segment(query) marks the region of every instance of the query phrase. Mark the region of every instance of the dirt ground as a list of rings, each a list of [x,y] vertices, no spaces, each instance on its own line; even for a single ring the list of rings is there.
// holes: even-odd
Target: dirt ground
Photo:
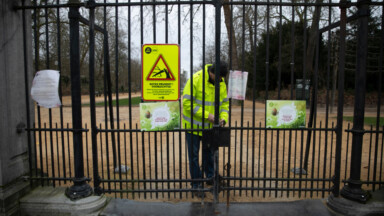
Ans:
[[[255,102],[255,130],[231,130],[231,147],[219,149],[219,175],[226,176],[248,178],[247,180],[225,180],[229,187],[256,188],[255,190],[231,190],[228,199],[231,202],[266,201],[277,200],[281,201],[328,196],[329,191],[321,192],[322,188],[331,188],[330,178],[335,174],[336,133],[326,132],[325,128],[332,128],[336,127],[336,112],[328,114],[328,127],[326,127],[326,109],[319,104],[316,119],[316,128],[322,128],[312,132],[307,169],[309,175],[296,175],[291,172],[292,168],[303,167],[306,149],[307,131],[267,131],[259,129],[263,127],[265,116],[265,103]],[[121,180],[121,183],[105,182],[100,185],[105,189],[109,189],[113,192],[110,196],[141,200],[176,202],[183,201],[200,201],[189,192],[175,193],[160,192],[150,192],[145,193],[136,190],[165,189],[190,189],[189,182],[140,182],[136,180],[155,179],[167,179],[176,180],[189,178],[188,164],[184,138],[184,133],[172,132],[140,132],[139,106],[130,107],[124,106],[119,108],[119,120],[117,121],[117,111],[114,107],[114,127],[123,130],[119,133],[103,132],[97,135],[98,172],[102,179]],[[74,175],[72,132],[48,132],[36,133],[36,150],[37,154],[35,166],[50,176],[68,177]],[[363,137],[362,169],[361,180],[383,180],[382,171],[383,134],[368,134]],[[232,105],[231,126],[237,128],[241,126],[248,128],[252,127],[253,111],[253,101],[245,101],[243,106],[237,105]],[[352,139],[351,134],[344,131],[341,152],[341,179],[347,179],[349,175],[350,154]],[[51,113],[45,108],[36,109],[36,122],[39,115],[42,127],[49,128],[49,122],[53,123],[53,128],[61,128],[60,108],[52,109]],[[93,150],[90,131],[83,135],[85,175],[93,178],[92,150]],[[71,112],[71,97],[62,97],[63,111],[62,117],[64,128],[71,128],[72,117]],[[105,129],[108,114],[103,107],[97,107],[96,112],[96,121],[99,129]],[[130,169],[127,174],[114,172],[113,142],[116,147],[116,163],[128,166]],[[82,122],[85,128],[90,128],[90,106],[82,106]],[[366,116],[376,116],[376,108],[366,107]],[[227,190],[219,193],[219,202],[227,202]],[[353,108],[345,107],[343,116],[353,116]],[[89,96],[82,96],[82,104],[89,104]],[[212,201],[213,197],[211,193],[206,193],[205,201]],[[343,121],[343,128],[347,130],[349,122]],[[129,94],[119,94],[120,99],[127,98]],[[97,97],[96,101],[103,101],[104,97]],[[363,185],[367,189],[372,189],[372,185]],[[134,93],[132,97],[140,96],[140,93]],[[311,192],[310,187],[319,191]],[[380,153],[375,155],[374,148]],[[306,181],[297,181],[303,177]],[[307,108],[307,119],[310,112]],[[372,129],[367,125],[366,130]],[[252,182],[249,178],[257,179]],[[114,135],[115,142],[111,141]],[[61,185],[65,185],[62,180]]]

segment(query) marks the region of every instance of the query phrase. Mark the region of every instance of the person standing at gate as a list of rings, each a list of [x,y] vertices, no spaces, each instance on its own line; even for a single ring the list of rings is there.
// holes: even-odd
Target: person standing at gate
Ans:
[[[182,122],[184,129],[205,129],[212,128],[215,117],[215,70],[218,69],[220,76],[220,102],[219,124],[222,128],[228,121],[229,111],[229,101],[227,97],[227,90],[224,78],[225,78],[228,72],[228,68],[226,62],[220,62],[220,68],[216,68],[215,65],[209,64],[205,65],[204,70],[197,71],[193,76],[193,80],[189,79],[186,84],[183,91],[183,97],[182,101],[183,105],[183,118]],[[188,153],[190,174],[192,179],[198,179],[202,178],[202,173],[199,166],[199,156],[200,142],[202,139],[202,131],[187,131],[186,137],[188,148]],[[209,143],[202,145],[202,165],[206,178],[212,178],[214,175],[214,147]],[[191,184],[193,189],[201,188],[201,182],[192,182]],[[202,197],[203,193],[196,192],[196,196]],[[212,186],[212,180],[206,183]]]

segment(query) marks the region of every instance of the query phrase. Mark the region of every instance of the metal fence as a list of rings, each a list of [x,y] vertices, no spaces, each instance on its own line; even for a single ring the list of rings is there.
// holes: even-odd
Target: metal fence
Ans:
[[[217,169],[220,177],[215,179],[214,188],[203,184],[202,191],[210,192],[206,198],[218,201],[248,201],[272,198],[301,198],[326,197],[331,191],[337,196],[348,177],[356,175],[351,167],[351,160],[361,155],[358,173],[365,189],[376,190],[383,185],[383,156],[384,132],[382,120],[383,48],[383,3],[372,1],[351,2],[345,1],[158,1],[88,1],[57,1],[35,1],[18,7],[27,16],[32,16],[34,64],[33,73],[43,69],[55,69],[61,71],[60,97],[63,104],[60,108],[48,109],[35,106],[36,117],[32,120],[34,127],[28,129],[30,152],[30,180],[33,185],[52,186],[83,185],[88,181],[96,194],[111,193],[119,197],[134,199],[174,199],[181,200],[193,198],[185,137],[186,129],[152,132],[141,132],[138,107],[135,101],[141,98],[140,49],[145,44],[179,44],[181,49],[182,80],[186,80],[208,63],[218,63],[220,59],[228,61],[230,69],[249,71],[246,101],[230,100],[230,146],[218,148]],[[307,99],[306,129],[273,129],[265,127],[266,100],[282,100]],[[360,150],[352,150],[352,134],[360,136]],[[310,80],[308,88],[299,89],[297,79]],[[349,126],[347,115],[353,117],[353,130]],[[372,119],[370,127],[360,119]],[[30,35],[24,34],[24,41],[31,40]],[[364,13],[364,7],[369,7],[371,13]],[[364,18],[368,28],[361,28]],[[31,80],[26,79],[27,89]],[[205,183],[211,179],[199,179]]]

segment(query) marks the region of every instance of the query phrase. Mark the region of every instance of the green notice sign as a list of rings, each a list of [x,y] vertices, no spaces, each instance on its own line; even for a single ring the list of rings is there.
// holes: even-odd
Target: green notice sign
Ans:
[[[267,100],[266,104],[267,108],[266,115],[266,127],[269,128],[305,128],[306,116],[306,101],[288,100]]]
[[[145,103],[140,103],[140,122],[142,131],[156,131],[171,130],[180,128],[180,114],[179,101],[169,102]]]

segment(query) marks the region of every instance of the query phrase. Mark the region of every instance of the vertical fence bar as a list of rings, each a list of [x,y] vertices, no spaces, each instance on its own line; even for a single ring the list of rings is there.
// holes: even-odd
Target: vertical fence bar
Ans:
[[[202,71],[203,71],[202,75],[203,80],[205,80],[205,41],[205,32],[206,34],[205,25],[205,12],[206,14],[205,7],[205,3],[203,6],[203,28],[202,35],[203,41],[202,48],[203,56],[202,63],[203,61],[202,67]],[[204,177],[205,170],[205,166],[203,165],[202,168],[201,173],[202,173],[201,177]],[[204,82],[202,87],[202,91],[205,93],[206,86]],[[204,122],[205,124],[205,120],[203,117],[202,119],[202,126],[203,130],[205,127]],[[205,113],[205,103],[203,103],[202,108],[202,113]],[[202,155],[202,164],[204,164],[207,163],[203,160],[205,159],[203,152]],[[202,97],[202,101],[205,101],[205,94],[203,94]],[[205,185],[203,184],[206,182],[202,182],[202,187],[204,188]],[[204,143],[203,145],[205,145]],[[192,17],[191,18],[192,20]],[[191,108],[192,110],[192,107]]]
[[[281,51],[282,53],[282,5],[280,5],[279,8],[279,37],[278,56],[278,98],[276,99],[280,100],[281,94],[281,84],[282,56]],[[280,133],[277,129],[276,148],[276,157],[275,174],[275,178],[278,178],[278,174],[279,166],[278,168],[279,160],[279,139]],[[275,184],[275,197],[277,197],[278,189],[277,191],[278,183],[280,181],[276,181]],[[282,0],[280,0],[280,3],[282,3]]]
[[[152,155],[151,148],[151,132],[148,132],[148,138],[147,142],[148,146],[148,154],[149,170],[149,179],[153,180],[152,179],[152,160],[151,153]],[[152,182],[150,182],[150,190],[152,190]],[[152,193],[150,193],[150,197],[152,198]],[[155,144],[156,146],[156,143]]]
[[[163,154],[163,132],[160,132],[160,160],[161,180],[165,180],[164,179],[164,170],[163,157],[164,159]],[[161,186],[162,184],[162,189],[164,189],[164,182],[162,181]],[[164,199],[164,192],[162,192],[162,196]]]
[[[108,37],[108,33],[106,32],[107,26],[107,18],[106,20],[107,9],[105,5],[103,8],[103,25],[105,32],[104,31],[103,46],[103,59],[104,63],[103,67],[104,71],[103,76],[104,98],[104,115],[105,127],[106,131],[109,127],[108,126],[108,111],[107,107],[112,101],[108,102],[107,95],[109,91],[107,90],[109,85],[109,83],[107,83],[107,71],[109,71],[109,52]],[[107,178],[110,179],[110,168],[109,163],[110,165],[109,159],[110,161],[109,152],[109,133],[105,131],[105,149],[107,168],[106,166]],[[108,189],[111,189],[111,182],[108,182]],[[106,3],[106,0],[104,0],[104,3]],[[104,167],[104,164],[101,166]],[[103,145],[101,145],[102,149]],[[103,174],[104,176],[104,172],[103,170]],[[104,183],[103,186],[104,188]]]
[[[238,141],[237,140],[237,130],[238,132],[237,125],[237,121],[235,121],[235,128],[236,128],[234,132],[235,132],[235,144],[234,159],[234,176],[236,179],[237,175],[237,148],[238,150],[237,145]],[[235,189],[233,194],[234,196],[236,192]],[[237,180],[236,182],[235,180],[235,186],[236,184]]]
[[[48,8],[45,8],[45,14],[44,12],[45,22],[45,36],[46,44],[45,42],[46,48],[46,62],[45,66],[48,70],[50,67],[50,52],[49,45],[50,47],[49,32],[49,27],[48,12]],[[50,130],[49,134],[51,151],[50,150],[51,156],[51,173],[53,178],[55,178],[55,166],[54,159],[53,140],[53,133],[52,128],[53,130],[52,115],[52,109],[50,108],[48,109],[49,119],[49,128]],[[53,187],[57,186],[56,185],[56,181],[54,179],[52,182]],[[48,1],[46,1],[45,4],[46,6],[48,3]]]
[[[57,39],[58,43],[57,54],[58,64],[57,66],[59,71],[62,73],[61,48],[61,23],[60,12],[60,8],[57,8],[57,13],[56,11],[57,17],[56,21],[57,23]],[[64,136],[64,131],[62,130],[61,133],[62,154],[63,173],[64,173],[63,177],[66,179],[66,161],[64,143],[65,145]],[[60,128],[64,129],[64,127],[63,106],[60,106]],[[63,94],[62,91],[62,81],[60,78],[59,89],[59,93],[60,101],[64,101],[62,99]],[[56,3],[59,4],[59,0],[57,0]],[[66,182],[66,180],[65,181],[64,179],[64,185]]]
[[[331,156],[333,155],[334,145],[333,146],[334,142],[334,134],[336,133],[331,133],[331,139],[330,154]],[[332,167],[333,169],[332,162],[333,164],[332,156],[331,158],[330,156],[329,165],[329,176],[332,176]],[[332,122],[332,128],[334,128],[334,122]]]
[[[61,177],[60,167],[59,152],[59,141],[58,136],[59,138],[58,133],[58,125],[59,124],[55,123],[55,128],[56,132],[55,130],[56,143],[56,147],[57,163],[58,177]],[[59,184],[60,186],[61,182],[59,179]]]
[[[301,134],[301,138],[300,142],[301,140],[300,149],[300,159],[299,157],[300,163],[300,167],[303,167],[303,154],[304,154],[303,150],[304,140],[303,142],[304,138],[304,130],[300,130]],[[299,198],[301,198],[302,186],[302,181],[300,181],[299,184]],[[301,180],[303,176],[303,172],[300,172],[299,175],[299,179]],[[305,194],[307,193],[305,192],[304,192]],[[306,184],[306,181],[305,182]]]
[[[80,53],[79,20],[80,16],[79,9],[79,0],[70,0],[69,3],[70,7],[69,11],[70,29],[70,58],[71,80],[72,109],[73,135],[73,140],[75,164],[75,178],[73,179],[74,185],[68,188],[65,193],[70,199],[74,200],[90,196],[92,193],[92,189],[86,182],[87,179],[84,176],[84,169],[83,150],[82,137],[83,131],[82,126],[81,97],[80,74]]]
[[[33,17],[34,29],[34,41],[35,47],[34,45],[35,63],[34,62],[35,70],[35,74],[39,69],[40,61],[40,57],[39,53],[40,45],[39,41],[40,39],[40,32],[37,26],[38,26],[37,18],[38,16],[37,14],[41,12],[37,8],[37,1],[34,1],[34,7],[35,5],[34,12],[35,16]],[[38,130],[38,142],[40,145],[39,151],[40,155],[40,177],[44,176],[43,164],[42,157],[42,134],[41,130]],[[39,129],[42,128],[41,121],[41,111],[40,106],[37,106],[37,126]],[[41,181],[41,186],[44,186],[44,180]],[[36,172],[37,170],[37,165],[36,167]],[[36,132],[35,135],[36,137]],[[36,146],[36,141],[35,144]]]
[[[189,5],[190,9],[189,24],[190,30],[189,32],[190,42],[189,46],[191,54],[190,55],[190,79],[190,84],[191,82],[190,89],[191,95],[195,94],[194,93],[193,85],[194,81],[193,76],[193,54],[194,56],[193,49],[193,39],[192,41],[193,35],[193,5],[192,3]],[[190,131],[191,137],[189,141],[191,142],[188,144],[187,145],[193,145],[195,137],[194,138],[193,133],[194,132]],[[193,108],[192,110],[193,104],[193,100],[191,100],[190,102],[191,112],[190,110],[190,115],[192,118],[193,114]],[[190,127],[191,130],[194,129],[194,120],[195,119],[191,118],[191,128]],[[192,148],[194,147],[191,148],[188,146],[188,151],[186,150],[188,152],[188,156],[194,154],[189,153],[189,149],[194,149]],[[191,179],[193,178],[192,175],[191,170],[190,172],[191,176],[190,174]],[[188,142],[187,137],[186,135],[186,143]],[[204,90],[204,83],[203,85],[203,92]],[[189,164],[189,167],[191,167],[191,164]],[[193,181],[192,183],[192,189],[193,187]],[[202,67],[205,68],[205,66]],[[194,195],[191,196],[194,197]]]
[[[278,91],[278,100],[280,100],[281,94],[281,81],[282,63],[282,4],[281,6],[282,0],[280,0],[279,13],[279,38],[278,55]]]
[[[287,183],[287,187],[290,188],[290,173],[291,173],[289,169],[290,169],[291,165],[291,159],[292,155],[291,157],[292,151],[291,153],[292,147],[292,130],[289,130],[288,149],[288,161],[287,172],[288,170],[287,175],[288,180]],[[287,190],[287,195],[288,199],[290,195],[290,191],[288,190]],[[295,183],[296,182],[293,182],[293,186]]]
[[[301,97],[302,98],[305,100],[306,100],[305,94],[306,78],[307,61],[307,54],[306,56],[307,50],[307,32],[308,34],[307,27],[307,21],[308,23],[307,16],[307,5],[305,5],[304,8],[304,14],[303,31],[303,89]],[[305,3],[308,3],[308,0],[304,0]],[[303,166],[299,167],[302,168],[302,167]]]
[[[273,133],[274,135],[274,130],[269,131],[271,132],[271,137],[270,148],[270,152],[269,169],[269,175],[268,177],[270,178],[269,183],[269,188],[272,188],[272,180],[273,182],[272,178],[273,170],[272,171],[273,163],[273,148],[274,138]],[[271,195],[272,191],[270,189],[269,191],[269,197],[271,197]]]
[[[175,134],[176,133],[172,132],[172,136],[173,152],[173,176],[172,174],[174,182],[173,183],[173,189],[176,189],[176,160],[177,162],[176,157],[175,141]],[[176,198],[176,193],[174,193],[174,198]]]
[[[27,37],[27,24],[26,13],[24,9],[22,12],[23,34],[23,47],[24,59],[23,57],[24,63],[24,78],[25,92],[26,112],[27,124],[26,128],[29,129],[31,126],[31,116],[30,108],[29,87],[29,68],[28,66],[29,64],[27,52],[28,54]],[[32,147],[31,136],[31,131],[27,130],[28,153],[29,161],[29,169],[30,177],[32,177],[33,173],[33,167],[34,161],[36,161],[36,157],[33,161],[33,159],[36,155],[36,151],[33,151]],[[25,0],[22,1],[22,6],[26,5],[25,4]],[[32,186],[33,180],[32,182],[32,178],[30,181],[30,185]],[[37,171],[37,167],[34,167],[36,169]]]
[[[44,148],[45,153],[45,157],[46,173],[47,171],[46,175],[49,176],[49,168],[48,159],[49,161],[48,153],[48,149],[47,134],[49,130],[47,130],[46,123],[44,123],[43,131],[44,135],[44,139],[45,149]],[[47,178],[47,183],[49,186],[49,181]],[[44,145],[42,144],[41,144],[42,146]],[[44,171],[43,167],[42,168]]]
[[[155,149],[155,180],[158,180],[158,155],[157,142],[158,144],[157,137],[157,132],[154,132],[154,139],[155,147],[154,145]],[[158,189],[158,182],[156,182],[156,189]],[[158,198],[158,192],[156,192],[156,198]]]
[[[120,131],[120,111],[119,102],[120,104],[119,97],[119,45],[119,19],[118,6],[115,6],[115,84],[116,116],[116,129]],[[114,155],[118,154],[116,159],[118,164],[115,164],[114,171],[115,175],[117,172],[120,180],[122,179],[122,167],[125,171],[126,167],[123,168],[121,161],[121,147],[120,136],[120,132],[117,132],[117,149]],[[119,183],[120,189],[121,191],[122,189],[122,183]],[[116,0],[116,4],[120,3],[118,2],[120,1]],[[119,195],[122,196],[122,194]]]
[[[377,98],[378,96],[377,106],[376,127],[376,132],[377,130],[376,136],[375,149],[374,166],[373,177],[373,181],[376,181],[377,163],[377,159],[379,140],[379,135],[378,131],[380,130],[380,119],[381,111],[380,113],[381,107],[382,88],[383,80],[382,76],[383,72],[383,63],[382,58],[383,60],[384,32],[384,6],[381,6],[382,10],[381,23],[381,34],[380,47],[379,64],[378,73],[379,71],[378,88],[378,93]],[[376,184],[373,184],[373,190],[374,192],[376,188]],[[384,133],[382,136],[382,140],[384,140]],[[383,153],[383,148],[382,151]]]
[[[90,174],[89,169],[90,168],[89,159],[89,153],[88,148],[89,150],[88,145],[89,147],[88,142],[88,126],[89,125],[85,124],[85,149],[86,147],[85,156],[87,158],[85,158],[87,170],[86,174],[89,178]]]
[[[104,179],[104,159],[103,155],[104,157],[103,144],[103,140],[102,133],[99,133],[100,145],[100,154],[101,158],[100,156],[101,168],[101,178]],[[105,182],[103,182],[102,185],[103,188],[105,188]],[[99,126],[100,130],[102,127],[101,123]]]
[[[181,9],[180,0],[178,0],[177,9],[177,30],[178,28],[177,37],[177,41],[180,46],[181,44]],[[182,134],[180,130],[179,133],[179,178],[181,181],[182,177],[182,144],[181,146],[182,140]],[[181,108],[181,103],[182,99],[180,99],[180,113],[182,113]],[[179,187],[181,190],[182,186],[182,182],[179,182],[180,186]],[[181,128],[183,128],[185,126],[180,123]],[[180,192],[180,200],[182,197],[182,192]],[[185,169],[185,170],[187,174],[187,169]],[[185,159],[187,157],[186,155]],[[185,164],[187,164],[186,162]]]
[[[142,161],[143,175],[143,179],[146,180],[146,166],[145,149],[145,132],[143,132],[141,133],[142,141]],[[144,187],[144,190],[148,189],[147,188],[147,182],[145,182],[143,183]],[[147,197],[147,193],[145,191],[144,193],[144,199],[148,198]]]
[[[131,95],[132,89],[132,74],[131,70],[132,72],[131,66],[132,68],[131,57],[131,6],[128,6],[127,13],[128,21],[127,19],[128,27],[128,42],[127,40],[128,46],[128,96],[128,100],[129,108],[128,106],[129,120],[129,129],[132,130],[133,129],[132,114],[132,93]],[[131,182],[134,178],[133,165],[133,134],[135,134],[131,131],[129,133],[129,142],[130,154],[130,158],[131,170],[130,168],[131,174]],[[132,182],[132,189],[134,189],[133,185],[134,185]]]
[[[70,134],[69,130],[66,134],[67,134],[67,151],[68,157],[69,173],[71,178],[73,177],[72,174],[72,164],[71,160],[70,147],[70,139],[69,132]],[[67,129],[69,129],[69,123],[67,123],[66,128]]]
[[[128,164],[127,157],[128,154],[127,149],[127,132],[126,125],[124,122],[123,126],[124,132],[124,161],[126,166]],[[125,188],[128,188],[128,168],[126,168],[125,177]],[[128,198],[128,189],[127,191],[126,198]],[[132,168],[132,165],[131,166]]]
[[[319,23],[317,23],[316,32],[311,34],[316,34],[315,38],[316,42],[315,53],[315,69],[313,79],[314,86],[313,89],[313,94],[311,103],[312,113],[314,120],[314,128],[318,128],[316,127],[317,113],[317,103],[318,83],[319,63],[319,59],[320,45],[321,41],[320,40],[321,36],[319,31],[318,28]],[[312,175],[311,177],[313,180],[315,171],[314,169],[315,161],[316,135],[316,131],[313,131],[313,148],[312,153],[313,151],[312,158],[312,169],[311,171]],[[318,8],[314,11],[318,14],[314,15],[317,17],[320,17],[320,8]],[[311,184],[311,189],[313,189],[314,183],[312,179]],[[319,142],[319,153],[320,151],[320,140]],[[313,192],[312,190],[311,193],[311,197],[312,199]],[[321,131],[319,131],[319,132],[321,136]],[[320,123],[320,127],[321,129],[321,125]],[[319,162],[318,165],[319,167]]]
[[[256,62],[256,57],[257,37],[257,6],[256,4],[254,11],[255,9],[254,18],[254,26],[255,30],[254,37],[254,43],[252,44],[253,48],[252,48],[254,53],[253,58],[253,64],[252,83],[253,88],[252,95],[252,127],[255,128],[256,126],[255,118],[256,112]],[[252,132],[252,178],[255,178],[255,138],[256,134],[255,133],[255,129],[253,129]],[[252,181],[252,188],[254,188],[254,181]],[[251,195],[254,196],[254,190],[252,190]],[[259,181],[258,183],[258,188],[259,186]],[[260,138],[260,134],[259,132],[259,136]],[[259,147],[259,151],[260,153],[260,149]]]
[[[325,128],[328,129],[329,107],[329,94],[330,84],[331,56],[331,39],[332,41],[331,34],[331,30],[328,30],[328,39],[330,42],[328,46],[327,47],[327,69],[326,88],[326,104],[325,113],[326,111],[325,118]],[[324,140],[325,142],[323,170],[323,178],[327,177],[326,176],[327,165],[326,160],[328,148],[328,130],[325,131],[325,136]],[[329,5],[328,12],[328,25],[331,25],[331,19],[332,17],[331,8]],[[322,192],[322,197],[324,197],[325,193],[325,191]],[[323,181],[323,188],[325,188],[325,181]],[[331,2],[331,0],[328,1]]]
[[[262,145],[261,138],[261,122],[259,122],[259,131],[258,129],[259,137],[259,143],[258,148],[259,146],[258,155],[258,174],[257,176],[260,180],[261,167],[261,143]],[[258,188],[260,188],[260,181],[259,179],[258,182]],[[258,189],[257,194],[259,196],[260,189],[259,191]]]
[[[233,64],[232,63],[232,49],[233,43],[232,39],[233,19],[233,5],[231,4],[228,6],[223,6],[224,11],[224,15],[229,9],[230,20],[230,24],[229,29],[230,29],[228,37],[230,38],[229,41],[229,50],[228,48],[229,54],[229,60],[228,65],[229,63],[229,69],[232,69]],[[227,176],[228,177],[230,176],[231,164],[231,143],[228,149]],[[231,121],[232,119],[231,112],[232,114],[232,100],[233,99],[229,98],[229,122],[228,126],[231,127],[232,123]],[[230,190],[227,190],[227,205],[229,205]],[[229,187],[230,183],[229,179],[227,182],[227,187]],[[235,142],[236,144],[236,139]],[[235,190],[234,193],[235,195]]]
[[[345,156],[345,164],[344,179],[348,178],[347,177],[348,166],[349,152],[349,148],[350,144],[349,144],[350,142],[349,141],[350,133],[347,133],[346,145]],[[350,123],[348,123],[347,129],[349,132],[350,128]]]
[[[167,159],[166,163],[167,167],[166,173],[167,171],[167,178],[169,181],[170,177],[170,167],[169,169],[170,164],[169,157],[170,157],[169,150],[170,152],[169,143],[169,133],[167,130],[166,135],[166,161]],[[168,181],[167,185],[167,189],[170,189],[170,182]],[[168,192],[168,200],[170,197],[170,192]]]
[[[295,64],[295,26],[295,8],[293,5],[291,11],[292,9],[291,20],[292,18],[291,25],[291,56],[290,69],[290,73],[291,77],[290,78],[291,84],[290,99],[293,100],[293,90],[294,82]],[[293,1],[295,0],[291,0]]]
[[[36,138],[37,134],[35,131],[33,134],[33,135],[34,153],[35,151],[34,162],[35,175],[37,178],[38,174],[38,170],[37,168],[38,166],[38,161],[37,163],[38,159],[37,156],[38,154],[36,142]],[[36,123],[33,123],[33,127],[34,129],[36,125],[34,124]]]
[[[137,166],[137,179],[140,179],[140,165],[139,160],[140,162],[139,155],[139,133],[137,132],[138,128],[138,127],[137,123],[135,126],[136,128],[136,134],[135,132],[136,138],[136,158],[137,164],[136,162]],[[138,191],[138,195],[139,199],[141,197],[141,193],[139,192]],[[139,181],[137,185],[138,187],[139,189],[140,187],[140,183]]]
[[[370,139],[369,137],[369,149],[368,164],[367,180],[369,183],[370,179],[371,163],[372,151],[372,145],[373,135],[371,132],[369,135]],[[370,131],[373,131],[373,125],[370,125]],[[369,186],[370,183],[366,184]]]
[[[246,151],[246,167],[245,165],[246,169],[246,178],[249,178],[248,172],[249,170],[249,157],[248,159],[249,155],[249,130],[246,130],[246,146],[247,144]],[[248,179],[246,182],[246,186],[248,189]],[[247,128],[249,128],[249,120],[247,123]],[[248,192],[246,192],[246,195],[248,195]]]
[[[90,7],[89,14],[90,12],[89,19],[89,48],[89,76],[90,106],[91,128],[92,153],[93,160],[93,170],[94,188],[95,194],[100,195],[101,193],[100,182],[100,178],[98,173],[98,169],[97,136],[98,130],[96,120],[95,96],[95,6],[94,8],[95,0],[90,0],[88,3]]]
[[[221,55],[220,57],[221,43],[221,16],[222,2],[219,0],[214,0],[215,8],[215,104],[214,127],[218,127],[219,123],[219,117],[220,109],[219,111],[220,93],[220,70],[220,61]],[[213,192],[214,198],[214,203],[218,203],[219,184],[219,180],[218,157],[218,147],[215,147],[214,154],[214,179],[215,177],[214,184]]]
[[[336,135],[335,170],[333,194],[335,197],[339,197],[340,187],[340,176],[341,156],[341,152],[343,129],[343,116],[344,94],[344,78],[345,66],[346,34],[346,18],[347,0],[341,0],[342,5],[340,7],[340,29],[339,52],[339,56],[338,87],[338,95],[337,118]]]

